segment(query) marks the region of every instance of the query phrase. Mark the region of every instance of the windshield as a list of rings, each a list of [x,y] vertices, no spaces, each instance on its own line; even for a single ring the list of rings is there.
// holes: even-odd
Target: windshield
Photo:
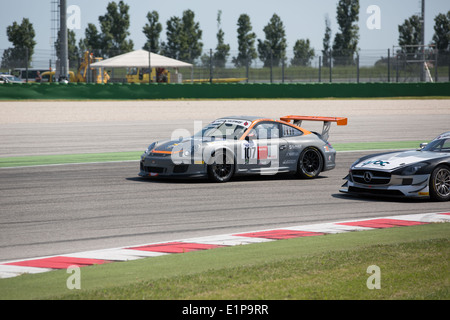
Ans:
[[[440,140],[435,140],[430,143],[425,147],[422,149],[423,151],[442,152],[450,152],[450,139],[438,139]]]
[[[14,81],[21,82],[23,81],[19,78],[11,75],[7,75],[4,77],[11,81]]]
[[[252,122],[244,120],[224,119],[218,119],[204,127],[201,131],[197,133],[194,137],[212,137],[222,139],[239,139],[249,126]]]

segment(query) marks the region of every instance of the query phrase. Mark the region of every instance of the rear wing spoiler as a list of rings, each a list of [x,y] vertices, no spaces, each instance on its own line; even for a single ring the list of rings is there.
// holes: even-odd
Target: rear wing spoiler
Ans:
[[[286,122],[291,122],[289,121],[293,120],[293,124],[300,127],[303,120],[308,121],[319,121],[323,122],[323,125],[322,134],[323,139],[328,140],[330,127],[332,122],[336,122],[339,126],[343,125],[347,125],[347,118],[341,117],[332,117],[310,116],[303,116],[293,115],[290,115],[282,117],[279,119]]]

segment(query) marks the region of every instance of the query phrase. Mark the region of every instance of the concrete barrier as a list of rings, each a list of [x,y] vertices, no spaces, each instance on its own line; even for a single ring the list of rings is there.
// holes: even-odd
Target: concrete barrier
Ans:
[[[440,83],[273,83],[218,83],[214,84],[208,83],[192,84],[188,83],[180,84],[135,84],[121,83],[99,84],[72,83],[66,84],[50,83],[0,84],[0,100],[58,99],[63,100],[119,100],[142,99],[266,99],[289,98],[361,98],[420,97],[443,96],[450,97],[450,81]]]

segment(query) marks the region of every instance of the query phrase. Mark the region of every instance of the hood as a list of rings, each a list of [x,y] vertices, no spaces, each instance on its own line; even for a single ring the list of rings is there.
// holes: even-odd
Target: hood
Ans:
[[[401,167],[419,162],[436,159],[448,155],[444,153],[415,150],[414,150],[409,151],[395,152],[391,153],[379,154],[372,156],[367,157],[360,159],[357,163],[352,166],[353,169],[368,169],[389,170],[393,170]]]
[[[168,140],[159,142],[153,151],[162,152],[174,152],[182,150],[191,150],[191,148],[196,146],[215,141],[224,141],[213,137],[205,137],[201,138],[197,137],[188,137],[181,140],[180,139],[174,140]]]

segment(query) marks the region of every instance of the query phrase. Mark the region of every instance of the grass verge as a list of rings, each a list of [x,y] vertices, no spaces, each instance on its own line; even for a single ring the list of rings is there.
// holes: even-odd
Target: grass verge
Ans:
[[[364,142],[342,143],[337,143],[332,146],[338,151],[356,151],[379,150],[389,150],[412,149],[417,149],[421,143],[426,141],[391,141],[387,142]]]
[[[0,299],[196,299],[268,299],[417,299],[450,299],[450,293],[450,231],[450,223],[440,223],[417,226],[385,229],[282,240],[267,243],[230,247],[157,257],[127,262],[120,262],[81,268],[81,290],[68,290],[66,284],[70,275],[64,270],[55,271],[0,280]],[[372,265],[380,267],[381,289],[368,290],[367,281],[371,274],[367,273],[367,268]]]
[[[86,163],[105,162],[124,161],[139,160],[142,153],[142,151],[136,151],[134,152],[122,152],[100,153],[76,154],[54,155],[23,156],[17,157],[10,157],[0,158],[0,168],[13,167],[33,166],[44,165],[51,165],[75,163]]]
[[[0,158],[0,168],[45,165],[51,165],[64,164],[106,162],[139,160],[142,153],[142,151],[135,151],[131,152],[122,152],[102,153],[80,154],[52,155],[9,157]],[[375,150],[398,149],[412,149],[417,148],[422,141],[395,141],[393,142],[374,142],[352,143],[341,143],[333,144],[333,147],[338,151],[356,151]]]

